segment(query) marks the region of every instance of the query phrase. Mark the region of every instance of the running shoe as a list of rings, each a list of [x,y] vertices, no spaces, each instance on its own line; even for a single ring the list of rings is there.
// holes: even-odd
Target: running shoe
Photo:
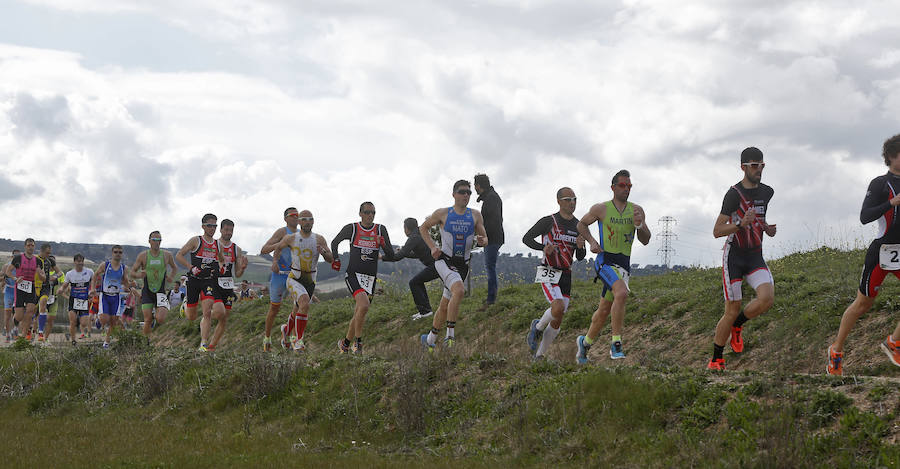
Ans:
[[[12,333],[12,337],[17,338],[19,335],[19,331],[17,326],[13,329]]]
[[[576,362],[579,364],[587,364],[588,360],[587,354],[590,348],[590,345],[584,343],[585,335],[579,335],[576,340],[577,349],[576,358]]]
[[[289,349],[291,345],[289,341],[288,342],[287,331],[287,325],[282,324],[280,328],[281,330],[282,335],[281,344],[284,350],[285,349]]]
[[[444,348],[451,348],[454,346],[455,342],[455,338],[453,337],[445,337],[443,344]]]
[[[86,337],[84,333],[80,333],[82,334],[78,337],[81,339],[85,339]]]
[[[900,351],[897,346],[897,342],[893,341],[890,335],[881,343],[880,347],[894,365],[900,366]]]
[[[352,353],[355,355],[362,355],[363,353],[363,344],[360,342],[354,342],[352,345]]]
[[[209,351],[208,346],[205,344],[201,343],[197,350],[200,352],[205,352]]]
[[[31,341],[32,339],[32,333],[29,331],[26,335],[26,340]]]
[[[843,352],[840,353],[833,351],[833,347],[829,345],[828,354],[828,362],[826,368],[827,374],[831,375],[842,376],[842,366]]]
[[[415,320],[431,316],[433,315],[433,311],[430,311],[426,313],[420,313],[418,312],[412,315],[412,319]]]
[[[211,352],[215,351],[216,347],[217,346],[209,345],[206,348],[207,351]]]
[[[109,349],[110,347],[109,343],[107,342],[103,342],[102,347],[104,349]]]
[[[271,351],[272,344],[271,339],[270,337],[264,337],[263,340],[263,352],[267,352]]]
[[[345,338],[340,338],[337,344],[339,349],[339,353],[341,354],[345,354],[349,352],[350,351],[350,347],[344,343]]]
[[[724,371],[726,370],[724,357],[717,359],[711,359],[707,366],[707,369],[713,371]]]
[[[6,334],[5,335],[5,342],[8,343],[11,341],[11,337],[9,333],[8,333]]]
[[[428,334],[426,333],[427,334],[422,334],[420,337],[420,341],[423,346],[429,353],[433,353],[434,351],[435,346],[430,344],[428,344]]]
[[[742,331],[742,327],[732,327],[731,330],[730,343],[732,351],[736,353],[743,353],[744,345],[741,333]]]
[[[77,341],[73,339],[71,342],[71,343],[73,347],[76,346],[77,346]]]
[[[293,350],[298,352],[302,352],[305,351],[306,346],[304,341],[302,340],[304,339],[299,339],[293,342]]]
[[[531,323],[529,332],[526,339],[527,343],[532,351],[536,351],[539,343],[542,337],[543,331],[538,330],[536,326],[541,321],[538,319],[534,319]]]
[[[44,342],[45,338],[45,334],[43,332],[39,332],[38,335],[38,342]]]
[[[610,351],[610,357],[613,359],[622,359],[627,358],[623,350],[621,341],[615,341],[611,344]]]

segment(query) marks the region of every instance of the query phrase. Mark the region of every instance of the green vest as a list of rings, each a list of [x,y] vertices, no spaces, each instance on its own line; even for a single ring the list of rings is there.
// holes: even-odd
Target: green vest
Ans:
[[[151,292],[160,292],[164,282],[167,270],[166,268],[164,252],[160,250],[159,255],[154,257],[148,249],[145,269],[146,275],[145,281],[148,287]]]
[[[600,243],[604,252],[612,254],[621,254],[625,256],[630,256],[634,238],[635,228],[633,220],[634,211],[632,202],[627,202],[625,209],[621,212],[616,208],[612,200],[605,202],[606,210],[605,218],[599,220],[600,236],[601,236]]]

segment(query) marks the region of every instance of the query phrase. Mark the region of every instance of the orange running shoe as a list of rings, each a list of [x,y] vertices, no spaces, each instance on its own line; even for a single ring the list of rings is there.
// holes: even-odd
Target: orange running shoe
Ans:
[[[708,364],[707,369],[713,371],[724,371],[726,370],[724,357],[717,359],[711,359]]]
[[[900,350],[898,350],[898,343],[894,341],[890,335],[881,343],[880,347],[882,350],[888,357],[895,366],[900,366]]]
[[[843,353],[834,351],[832,346],[829,346],[828,353],[828,362],[826,368],[826,372],[830,375],[842,376],[842,365]]]
[[[32,333],[29,331],[26,335],[26,340],[31,341],[32,339]]]
[[[738,353],[742,353],[744,348],[744,344],[741,335],[742,327],[732,327],[731,331],[730,344],[733,352]]]

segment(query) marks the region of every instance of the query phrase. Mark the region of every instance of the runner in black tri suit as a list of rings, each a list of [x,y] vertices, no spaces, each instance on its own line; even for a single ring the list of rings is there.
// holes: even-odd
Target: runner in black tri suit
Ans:
[[[214,237],[217,225],[217,216],[207,213],[202,218],[203,235],[190,238],[187,242],[175,256],[176,261],[181,264],[190,267],[189,275],[187,280],[185,313],[189,321],[193,321],[197,316],[197,305],[200,301],[202,313],[201,327],[201,342],[199,350],[203,352],[207,350],[212,310],[215,298],[216,277],[224,260],[218,241]],[[190,261],[184,256],[190,254]]]
[[[540,283],[545,297],[550,304],[540,319],[533,319],[527,338],[527,342],[536,359],[544,357],[553,341],[559,333],[562,319],[569,306],[572,280],[571,267],[574,255],[579,261],[586,257],[585,240],[579,235],[577,226],[579,219],[574,216],[577,199],[573,190],[567,186],[557,190],[556,197],[560,210],[556,213],[542,218],[523,236],[523,243],[535,250],[543,250],[544,257],[534,282]],[[541,243],[534,239],[541,236]]]
[[[723,286],[725,298],[725,312],[717,324],[715,332],[713,354],[707,369],[722,371],[726,368],[723,356],[725,341],[730,338],[731,349],[736,353],[743,352],[742,327],[745,322],[766,312],[774,303],[774,280],[763,258],[762,251],[763,232],[770,237],[776,235],[776,225],[767,223],[766,219],[768,204],[775,192],[771,187],[760,182],[764,165],[762,152],[754,147],[748,147],[741,152],[741,165],[745,177],[728,190],[724,198],[722,208],[714,227],[714,237],[727,236],[723,257]],[[742,283],[745,279],[756,292],[756,298],[749,302],[742,311]]]
[[[848,306],[843,314],[838,334],[828,351],[827,374],[842,375],[843,348],[847,338],[856,321],[871,308],[885,278],[889,273],[900,278],[900,133],[884,141],[882,155],[889,172],[873,179],[869,184],[860,213],[860,220],[863,225],[877,220],[879,227],[879,237],[872,241],[867,250],[862,274],[855,301]],[[894,331],[879,345],[894,365],[900,366],[900,339],[900,323]]]
[[[394,260],[394,251],[387,231],[384,225],[374,224],[375,208],[371,202],[364,202],[360,207],[361,222],[346,224],[331,243],[331,251],[335,259],[332,263],[333,270],[340,270],[341,264],[338,252],[338,245],[345,240],[349,240],[351,245],[345,279],[347,286],[355,300],[355,310],[345,338],[339,339],[338,346],[341,353],[348,353],[354,338],[353,353],[362,353],[362,332],[366,314],[369,308],[376,281],[379,248],[383,251],[385,260]]]

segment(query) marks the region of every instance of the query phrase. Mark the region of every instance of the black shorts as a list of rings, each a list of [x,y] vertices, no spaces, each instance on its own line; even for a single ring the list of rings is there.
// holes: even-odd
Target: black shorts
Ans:
[[[200,300],[215,299],[215,289],[217,286],[215,278],[208,278],[200,279],[188,276],[186,288],[186,306],[191,307],[196,306]]]
[[[372,278],[370,279],[371,287],[367,289],[362,285],[356,272],[351,272],[347,271],[345,277],[345,282],[354,299],[359,293],[364,293],[371,297],[374,291],[375,285],[377,279],[375,275],[367,276]],[[369,275],[367,274],[359,274],[362,275]]]
[[[74,311],[79,317],[83,316],[87,316],[89,314],[90,304],[90,299],[83,300],[87,303],[87,308],[83,310],[79,310],[75,309],[75,303],[76,297],[70,297],[68,303],[68,311]]]
[[[142,288],[141,293],[141,306],[146,305],[152,305],[151,308],[157,307],[157,292],[153,292],[149,289],[146,282],[145,282]],[[165,294],[164,285],[162,285],[163,291],[159,292]]]
[[[31,292],[25,292],[17,288],[15,292],[15,307],[20,308],[24,307],[29,304],[35,305],[38,303],[37,298],[33,291]]]
[[[214,279],[213,296],[215,302],[219,302],[223,303],[226,309],[231,309],[233,304],[236,299],[233,289],[229,289],[221,287]]]
[[[878,294],[881,286],[885,278],[888,274],[892,274],[900,280],[900,271],[892,271],[885,270],[880,267],[880,252],[882,243],[877,241],[870,244],[866,254],[864,267],[859,286],[859,292],[870,298],[875,298]]]
[[[726,244],[723,253],[723,284],[725,299],[729,301],[737,301],[742,299],[741,285],[745,280],[754,289],[764,283],[774,283],[773,277],[763,257],[761,249],[753,250],[739,249],[730,244]]]

